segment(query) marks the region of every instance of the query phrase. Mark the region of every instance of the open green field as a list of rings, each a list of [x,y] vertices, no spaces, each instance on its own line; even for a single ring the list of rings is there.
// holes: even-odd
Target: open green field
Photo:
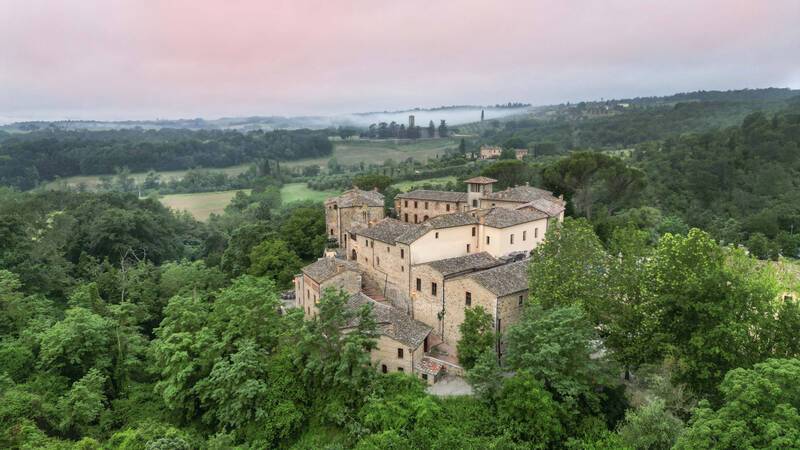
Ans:
[[[74,176],[52,181],[45,185],[46,189],[56,188],[65,183],[69,186],[74,187],[84,184],[90,190],[94,189],[100,182],[100,175],[89,175],[85,176]],[[212,172],[222,172],[232,176],[235,176],[248,170],[250,163],[240,165],[222,168],[212,168],[206,169]],[[177,170],[175,171],[156,171],[160,176],[162,181],[167,181],[173,178],[180,179],[185,175],[188,170]],[[145,179],[147,172],[131,173],[137,184],[142,183]],[[113,173],[109,175],[113,177]]]
[[[316,191],[307,187],[306,183],[290,183],[284,185],[281,189],[281,198],[283,203],[290,203],[296,201],[308,200],[322,202],[329,198],[340,194],[341,192],[336,190]]]
[[[187,211],[198,220],[203,221],[207,220],[212,213],[221,214],[239,190],[202,193],[178,194],[167,195],[160,197],[161,204],[178,211]],[[281,198],[284,204],[296,201],[309,200],[321,202],[330,197],[338,195],[340,191],[331,190],[325,191],[317,191],[309,189],[305,183],[291,183],[283,186],[281,190]],[[249,194],[249,189],[243,191]]]
[[[415,186],[420,186],[426,183],[437,184],[445,184],[449,182],[456,182],[456,176],[445,176],[447,177],[442,177],[419,180],[411,181],[403,181],[393,184],[392,186],[403,192],[407,192],[411,190]]]
[[[223,191],[203,193],[179,194],[165,195],[160,198],[161,203],[168,207],[178,211],[187,211],[198,220],[203,221],[207,220],[212,213],[221,214],[234,196],[240,191],[234,190],[229,191]],[[244,191],[249,193],[249,189]]]
[[[458,146],[458,139],[423,139],[415,141],[395,140],[363,140],[341,141],[335,142],[333,155],[341,165],[353,165],[363,162],[367,164],[381,163],[388,159],[392,159],[396,161],[401,161],[410,157],[423,162],[428,159],[444,155],[447,150]],[[325,166],[330,157],[322,157],[288,162],[281,164],[290,167],[298,167],[316,165]]]

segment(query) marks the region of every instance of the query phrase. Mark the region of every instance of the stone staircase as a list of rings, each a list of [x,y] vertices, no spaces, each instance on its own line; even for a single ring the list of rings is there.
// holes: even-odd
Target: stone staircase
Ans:
[[[376,282],[370,279],[366,276],[362,276],[362,292],[367,296],[378,302],[384,302],[385,298],[382,290]]]

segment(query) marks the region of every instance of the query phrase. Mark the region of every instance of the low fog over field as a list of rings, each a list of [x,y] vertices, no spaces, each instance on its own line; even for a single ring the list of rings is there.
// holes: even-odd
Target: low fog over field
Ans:
[[[213,119],[142,120],[118,121],[65,120],[52,122],[47,121],[21,122],[8,119],[4,128],[31,129],[46,127],[50,125],[68,129],[117,129],[138,127],[147,128],[227,129],[253,130],[291,129],[303,128],[320,129],[339,126],[365,128],[371,124],[396,122],[408,125],[409,115],[415,115],[415,124],[425,128],[432,119],[437,126],[443,119],[450,125],[455,125],[480,121],[483,109],[485,121],[527,112],[531,106],[514,106],[464,106],[377,112],[357,113],[326,116],[298,116],[294,117],[272,116],[228,117]]]

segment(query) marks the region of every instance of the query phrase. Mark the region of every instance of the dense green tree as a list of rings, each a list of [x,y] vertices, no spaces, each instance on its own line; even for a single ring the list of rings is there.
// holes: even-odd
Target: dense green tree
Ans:
[[[500,160],[515,160],[516,158],[516,153],[514,149],[515,148],[504,148],[501,152],[500,156],[499,157]]]
[[[73,384],[68,392],[58,401],[57,408],[59,412],[60,420],[58,427],[63,431],[74,430],[79,433],[98,419],[105,405],[106,399],[104,392],[104,385],[107,379],[98,369],[91,369],[80,379]]]
[[[492,317],[480,306],[466,308],[464,312],[465,316],[464,320],[459,326],[461,337],[457,344],[457,350],[459,361],[464,368],[468,370],[472,369],[481,354],[494,347],[496,338],[494,330]]]
[[[800,446],[800,394],[796,381],[800,375],[800,361],[796,359],[770,359],[749,369],[738,368],[728,372],[719,387],[722,395],[722,404],[716,409],[704,400],[694,412],[690,425],[679,439],[675,449],[745,448],[795,448]]]
[[[520,185],[534,181],[535,173],[535,169],[531,166],[524,162],[514,159],[510,160],[504,160],[493,163],[481,171],[481,175],[496,179],[499,181],[494,185],[495,189],[503,189]]]
[[[286,287],[290,285],[294,276],[302,266],[302,262],[295,253],[289,250],[285,242],[280,240],[266,240],[252,249],[250,256],[250,263],[249,274],[257,276],[265,276],[275,281],[279,287]]]
[[[664,401],[657,399],[637,409],[626,412],[625,418],[618,431],[622,441],[631,448],[637,449],[660,450],[670,450],[683,430],[683,423],[666,409]]]
[[[563,436],[565,430],[559,420],[560,413],[559,406],[553,399],[551,395],[537,379],[530,372],[522,371],[505,380],[497,404],[497,411],[500,422],[504,424],[506,431],[517,440],[523,442],[531,442],[535,448],[547,448],[556,444]]]
[[[353,185],[354,185],[363,190],[369,190],[376,189],[381,192],[383,192],[395,181],[390,177],[385,175],[375,174],[366,174],[362,175],[358,175],[352,179]]]
[[[597,321],[599,313],[598,309],[608,296],[608,277],[607,270],[609,258],[591,226],[585,219],[566,219],[562,224],[551,228],[547,231],[546,239],[532,251],[529,269],[530,286],[529,293],[531,302],[541,305],[545,309],[576,304],[582,305],[591,315],[590,319]]]

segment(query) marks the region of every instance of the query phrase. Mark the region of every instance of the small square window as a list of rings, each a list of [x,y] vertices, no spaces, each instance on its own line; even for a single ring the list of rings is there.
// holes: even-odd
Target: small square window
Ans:
[[[422,375],[422,379],[426,381],[428,380],[428,375],[423,373]]]
[[[537,238],[538,236],[538,228],[535,228],[534,233],[534,237]]]
[[[384,364],[382,364],[381,367],[381,372],[385,374],[388,372],[388,367]]]
[[[428,202],[424,202],[424,209],[426,209],[427,210],[429,206]]]
[[[408,201],[406,201],[408,200],[404,201],[404,206],[407,207],[408,207]]]
[[[398,372],[404,372],[404,368],[402,367],[398,367]]]

